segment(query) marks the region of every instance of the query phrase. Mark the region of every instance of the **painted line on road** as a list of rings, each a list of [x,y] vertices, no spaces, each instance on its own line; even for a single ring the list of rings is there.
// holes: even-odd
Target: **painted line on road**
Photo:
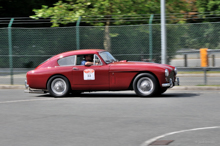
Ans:
[[[48,98],[46,99],[35,99],[21,100],[16,100],[8,101],[4,101],[0,102],[0,104],[9,103],[13,103],[24,102],[37,101],[50,100],[54,100],[54,98]]]
[[[155,137],[146,141],[142,144],[140,145],[143,146],[147,146],[153,142],[161,138],[172,135],[186,132],[196,131],[200,130],[215,129],[220,128],[220,126],[212,126],[214,127],[209,127],[197,128],[185,130],[178,131],[167,133],[166,134]]]

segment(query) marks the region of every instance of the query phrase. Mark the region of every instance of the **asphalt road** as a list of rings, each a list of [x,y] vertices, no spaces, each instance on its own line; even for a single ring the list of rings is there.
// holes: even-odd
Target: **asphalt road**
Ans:
[[[168,140],[174,140],[168,145],[173,146],[219,146],[220,141],[219,137],[220,133],[220,118],[219,114],[220,110],[220,91],[216,90],[210,91],[187,91],[170,90],[160,97],[150,98],[143,98],[137,97],[132,91],[120,92],[105,92],[85,93],[78,97],[53,98],[48,95],[23,93],[23,90],[2,89],[0,92],[0,136],[1,146],[92,146],[146,146],[155,141]]]

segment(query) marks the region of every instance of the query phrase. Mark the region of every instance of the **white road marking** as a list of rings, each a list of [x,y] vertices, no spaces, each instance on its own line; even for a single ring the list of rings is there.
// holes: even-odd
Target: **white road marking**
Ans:
[[[220,126],[212,126],[214,127],[209,127],[197,128],[185,130],[177,131],[169,133],[167,133],[163,135],[156,137],[153,138],[146,141],[142,144],[140,145],[143,146],[147,146],[153,142],[161,138],[172,135],[186,132],[195,131],[201,130],[214,129],[220,128]]]
[[[16,100],[8,101],[4,101],[0,102],[0,104],[7,103],[12,103],[25,102],[35,101],[48,100],[54,100],[54,98],[47,98],[45,99],[34,99],[20,100]]]

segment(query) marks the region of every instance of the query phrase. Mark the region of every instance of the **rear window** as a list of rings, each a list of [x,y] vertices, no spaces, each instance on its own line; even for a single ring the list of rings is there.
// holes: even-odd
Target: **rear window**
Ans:
[[[71,66],[75,65],[75,61],[76,63],[75,59],[76,61],[75,57],[76,59],[75,54],[74,56],[70,56],[62,58],[58,60],[58,64],[61,66]]]

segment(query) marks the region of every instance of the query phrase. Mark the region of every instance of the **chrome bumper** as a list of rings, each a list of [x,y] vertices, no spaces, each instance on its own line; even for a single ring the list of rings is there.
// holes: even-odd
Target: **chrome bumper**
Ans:
[[[30,93],[43,94],[47,93],[48,92],[41,89],[32,89],[30,88],[23,91],[26,93]]]
[[[25,80],[25,86],[26,90],[23,91],[26,93],[32,93],[43,94],[49,92],[47,90],[37,89],[31,89],[27,83],[27,80]]]
[[[28,89],[29,87],[28,83],[27,85],[27,80],[25,80],[25,88]]]
[[[174,86],[179,86],[179,78],[176,78],[176,81],[174,83],[171,78],[169,83],[166,83],[162,84],[162,87],[166,87],[171,88]]]

